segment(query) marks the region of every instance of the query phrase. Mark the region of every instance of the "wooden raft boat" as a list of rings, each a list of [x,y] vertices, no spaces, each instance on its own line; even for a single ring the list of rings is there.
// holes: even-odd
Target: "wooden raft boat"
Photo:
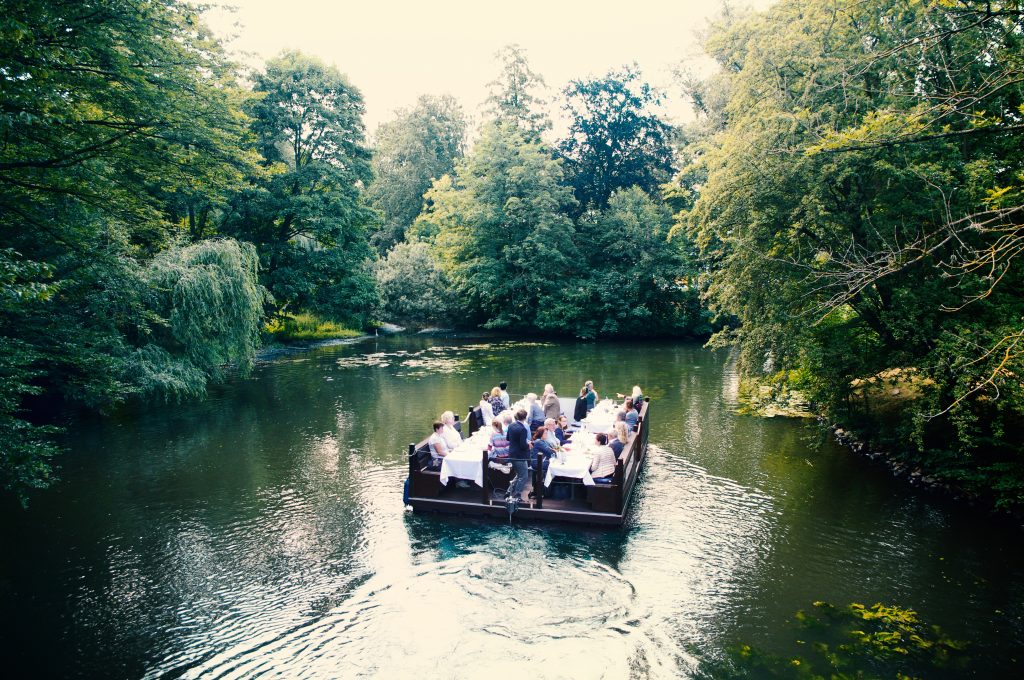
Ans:
[[[547,520],[598,525],[623,525],[636,482],[646,458],[649,427],[650,399],[645,398],[638,420],[636,431],[631,434],[623,450],[625,455],[618,460],[611,483],[586,486],[578,479],[555,477],[551,488],[544,487],[541,475],[541,458],[539,454],[523,494],[532,493],[533,497],[519,504],[511,516],[518,520]],[[425,469],[431,456],[425,439],[421,444],[410,444],[408,450],[409,479],[407,503],[418,513],[431,512],[490,517],[507,521],[511,517],[502,492],[508,487],[513,475],[488,467],[488,451],[481,451],[484,483],[482,488],[473,483],[468,489],[452,477],[445,486],[441,484],[439,471]],[[546,497],[558,485],[570,487],[569,498]]]

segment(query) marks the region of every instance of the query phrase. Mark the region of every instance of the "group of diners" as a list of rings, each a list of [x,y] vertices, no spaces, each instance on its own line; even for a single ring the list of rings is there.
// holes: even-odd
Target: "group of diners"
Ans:
[[[507,383],[503,382],[483,394],[473,416],[479,418],[479,426],[488,432],[488,457],[490,461],[509,464],[515,475],[510,484],[507,497],[519,499],[538,453],[542,462],[542,474],[546,474],[550,461],[572,437],[569,418],[562,412],[559,397],[551,384],[546,384],[542,394],[530,393],[513,405],[507,389]],[[594,433],[595,445],[587,449],[591,455],[590,473],[595,483],[610,483],[617,461],[623,454],[630,433],[636,429],[644,398],[640,386],[634,386],[630,395],[617,394],[623,401],[616,411],[615,420],[608,431]],[[433,433],[427,441],[431,456],[430,469],[439,470],[445,457],[463,442],[458,416],[447,410],[433,425]],[[592,381],[588,380],[579,391],[573,414],[574,426],[578,426],[600,401]]]

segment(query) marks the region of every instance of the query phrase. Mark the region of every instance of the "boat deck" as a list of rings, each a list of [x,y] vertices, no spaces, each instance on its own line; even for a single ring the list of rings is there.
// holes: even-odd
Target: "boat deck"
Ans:
[[[512,476],[487,467],[485,452],[480,452],[484,473],[484,487],[451,478],[446,486],[440,483],[440,473],[423,469],[429,455],[425,443],[409,445],[409,493],[407,501],[416,512],[432,512],[491,517],[507,520],[546,520],[603,525],[621,525],[625,520],[633,490],[646,457],[650,401],[645,399],[635,433],[631,434],[610,484],[585,485],[578,479],[556,477],[550,488],[543,487],[539,474],[534,471],[523,492],[524,499],[510,516],[504,493]],[[560,492],[555,495],[566,497],[551,497],[557,488]],[[536,497],[527,499],[528,493]]]

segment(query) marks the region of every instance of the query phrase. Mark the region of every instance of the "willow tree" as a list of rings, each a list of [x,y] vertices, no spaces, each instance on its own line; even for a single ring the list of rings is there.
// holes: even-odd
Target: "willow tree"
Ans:
[[[203,394],[209,378],[219,378],[227,367],[251,368],[259,343],[266,292],[258,281],[258,257],[254,246],[229,239],[215,239],[165,251],[148,264],[142,278],[148,284],[146,306],[156,321],[147,326],[145,336],[148,341],[137,349],[138,384],[143,392],[177,397]]]

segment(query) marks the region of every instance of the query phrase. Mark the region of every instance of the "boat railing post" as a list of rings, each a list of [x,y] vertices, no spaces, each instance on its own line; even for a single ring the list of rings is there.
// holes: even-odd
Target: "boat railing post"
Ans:
[[[408,459],[409,471],[410,475],[417,471],[416,445],[413,443],[408,444]]]
[[[489,504],[490,496],[487,487],[488,472],[489,466],[488,452],[487,449],[482,449],[482,481],[481,502],[485,505]]]
[[[533,485],[535,505],[536,509],[541,509],[543,506],[543,454],[537,452],[534,474],[534,481]]]
[[[613,485],[615,489],[615,507],[618,508],[620,513],[623,509],[624,466],[622,460],[617,459],[615,469],[613,476]]]

